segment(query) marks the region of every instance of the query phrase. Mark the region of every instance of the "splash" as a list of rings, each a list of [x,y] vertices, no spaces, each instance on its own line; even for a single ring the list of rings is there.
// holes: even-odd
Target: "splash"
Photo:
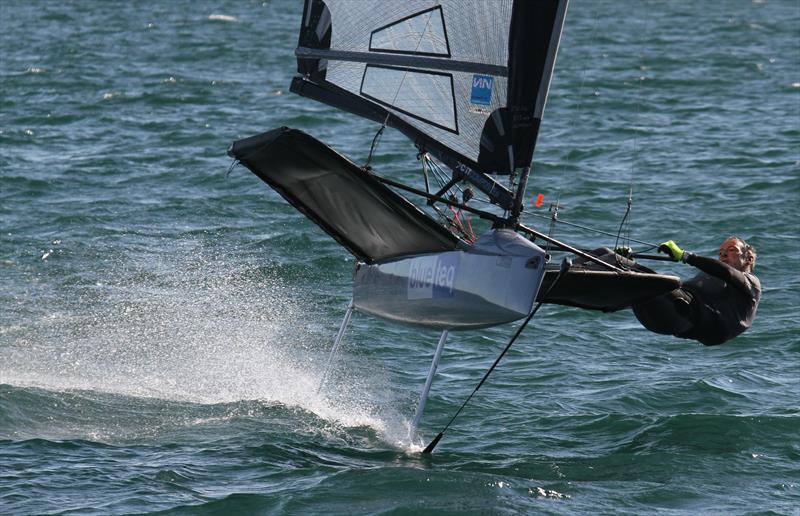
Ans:
[[[370,427],[388,442],[400,442],[407,421],[388,407],[396,405],[382,377],[356,355],[338,357],[337,370],[325,392],[316,392],[337,321],[322,325],[327,318],[308,292],[286,277],[280,266],[266,268],[215,256],[200,246],[183,244],[184,249],[175,249],[167,256],[140,258],[138,263],[121,262],[93,278],[93,284],[74,285],[55,302],[54,309],[29,325],[7,326],[1,334],[4,363],[0,365],[0,384],[42,388],[55,391],[80,390],[200,404],[215,404],[254,400],[301,408],[339,427]]]

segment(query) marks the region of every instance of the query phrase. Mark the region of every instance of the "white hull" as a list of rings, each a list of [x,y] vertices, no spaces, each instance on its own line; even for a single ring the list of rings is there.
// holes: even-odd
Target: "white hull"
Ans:
[[[359,264],[355,273],[353,305],[357,310],[397,322],[442,330],[460,330],[481,328],[510,322],[527,316],[531,310],[544,274],[545,252],[527,239],[510,230],[492,230],[466,250],[415,255],[369,265]]]

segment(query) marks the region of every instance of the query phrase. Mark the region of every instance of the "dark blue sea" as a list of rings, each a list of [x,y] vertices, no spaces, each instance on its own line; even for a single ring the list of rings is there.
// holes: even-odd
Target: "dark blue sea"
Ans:
[[[419,453],[452,416],[519,325],[450,334],[417,440],[405,437],[439,335],[355,314],[325,391],[316,393],[325,361],[351,294],[354,258],[242,166],[232,169],[226,151],[231,141],[283,125],[303,129],[359,163],[365,162],[377,125],[289,93],[302,3],[286,0],[177,0],[160,2],[8,0],[0,3],[0,514],[800,514],[800,19],[799,0],[723,0],[711,2],[635,0],[575,0],[570,4],[527,195],[545,194],[542,208],[528,205],[524,222],[548,232],[548,204],[560,202],[560,220],[609,232],[611,237],[559,222],[552,235],[584,249],[613,244],[631,192],[630,237],[653,244],[672,238],[687,250],[713,256],[722,239],[736,233],[756,245],[763,298],[753,329],[720,347],[648,333],[628,310],[609,314],[545,305],[429,457]],[[420,186],[422,179],[414,147],[397,132],[386,131],[371,164],[378,173]],[[655,262],[647,265],[686,278],[696,273],[689,265]]]

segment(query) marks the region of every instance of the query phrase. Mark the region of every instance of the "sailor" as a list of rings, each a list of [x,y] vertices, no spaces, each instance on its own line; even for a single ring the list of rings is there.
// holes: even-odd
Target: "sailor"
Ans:
[[[644,327],[656,333],[673,335],[677,337],[696,340],[707,346],[719,345],[747,330],[753,322],[761,295],[760,280],[753,274],[756,258],[756,250],[740,237],[728,237],[721,243],[719,250],[719,260],[692,254],[683,250],[672,240],[665,242],[659,246],[659,250],[671,256],[673,260],[691,265],[702,271],[694,277],[682,283],[681,288],[634,306],[633,310],[637,318]]]

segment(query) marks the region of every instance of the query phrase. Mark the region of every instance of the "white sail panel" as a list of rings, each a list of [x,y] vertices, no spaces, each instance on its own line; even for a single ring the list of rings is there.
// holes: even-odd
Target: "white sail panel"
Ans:
[[[450,56],[441,7],[438,6],[430,10],[416,14],[410,17],[390,24],[380,29],[376,29],[371,36],[369,49],[387,52],[399,52],[415,54]]]
[[[530,166],[560,36],[567,0],[409,0],[402,2],[387,0],[307,0],[297,53],[299,76],[291,90],[399,129],[424,150],[432,153],[452,167],[487,173],[508,174]]]
[[[456,133],[458,132],[455,112],[452,74],[411,70],[379,66],[367,65],[364,74],[360,93],[365,96],[386,106],[397,112],[443,129]]]
[[[379,76],[368,70],[374,67],[363,63],[343,62],[329,63],[326,79],[341,88],[361,94],[362,90],[368,98],[378,99],[393,114],[463,155],[478,157],[481,135],[489,113],[501,106],[506,99],[507,79],[503,77],[494,77],[489,105],[471,103],[474,73],[451,72],[447,85],[440,79],[441,91],[448,92],[435,98],[422,80],[406,82],[409,77],[420,77],[425,74],[418,70],[412,73],[396,71],[391,85],[374,84]],[[433,108],[426,107],[421,117],[417,106],[428,105],[435,101],[438,114],[432,119]],[[410,87],[402,97],[399,90],[411,84],[416,84],[415,88]],[[399,98],[403,98],[403,107],[396,104]],[[375,94],[381,88],[385,89],[379,94]]]
[[[442,38],[446,37],[451,59],[472,62],[505,66],[508,60],[508,32],[511,18],[512,2],[508,0],[407,0],[403,1],[369,0],[325,0],[325,4],[333,20],[330,49],[369,51],[373,32],[396,26],[403,27],[401,20],[417,19],[430,21],[426,29],[416,33],[416,41],[407,39],[402,43],[403,47],[394,50],[408,50],[431,38],[439,30]],[[439,23],[442,28],[434,28]]]

